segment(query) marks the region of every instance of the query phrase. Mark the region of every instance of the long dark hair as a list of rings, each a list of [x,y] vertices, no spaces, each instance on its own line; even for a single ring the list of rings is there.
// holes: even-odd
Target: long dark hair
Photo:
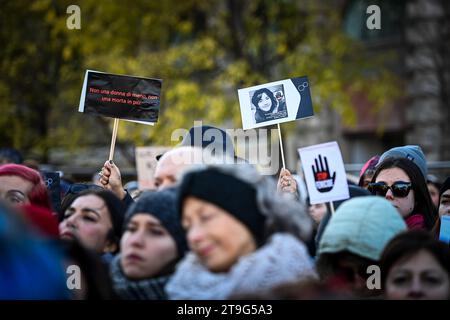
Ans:
[[[122,235],[124,218],[125,214],[125,207],[121,200],[110,191],[105,189],[88,189],[78,193],[70,196],[64,203],[64,208],[67,209],[77,198],[88,195],[93,195],[97,196],[102,199],[105,203],[109,213],[112,224],[112,229],[108,233],[107,237],[111,242],[116,244],[118,249],[120,244],[120,239]],[[65,220],[63,215],[61,221]],[[61,213],[64,215],[64,212]]]
[[[62,241],[58,243],[61,250],[70,261],[75,265],[79,267],[85,281],[84,283],[83,281],[85,296],[81,298],[84,300],[105,300],[118,299],[113,290],[111,279],[109,276],[109,272],[108,267],[95,252],[82,246],[83,245],[76,239],[73,241]]]
[[[431,230],[435,222],[437,214],[429,194],[425,178],[419,168],[411,161],[405,158],[388,158],[378,165],[371,182],[376,182],[376,178],[382,170],[394,168],[400,168],[407,174],[411,181],[415,200],[414,208],[411,214],[419,214],[423,216],[425,225],[427,230]]]
[[[266,88],[256,90],[252,97],[252,102],[255,107],[256,107],[256,116],[262,117],[263,120],[264,118],[264,114],[268,113],[272,113],[275,108],[277,107],[278,103],[274,96],[273,92]],[[272,103],[272,105],[269,111],[264,111],[259,108],[258,103],[263,93],[264,93],[271,99]]]
[[[450,276],[450,248],[445,244],[433,238],[433,237],[430,233],[423,230],[411,230],[409,231],[403,232],[394,237],[386,246],[380,258],[380,266],[383,286],[383,288],[390,270],[396,262],[412,256],[421,250],[425,250],[434,256],[434,257]]]

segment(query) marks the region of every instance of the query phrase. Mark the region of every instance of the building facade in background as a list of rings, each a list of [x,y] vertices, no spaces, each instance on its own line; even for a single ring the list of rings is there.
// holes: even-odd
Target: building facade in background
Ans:
[[[395,101],[389,101],[382,111],[377,113],[373,112],[370,103],[363,93],[352,98],[356,108],[357,122],[355,126],[346,126],[335,111],[330,106],[322,106],[321,112],[313,118],[298,122],[296,134],[288,138],[289,163],[294,164],[297,158],[296,148],[332,140],[338,140],[346,163],[362,163],[375,154],[380,154],[388,148],[404,144],[417,144],[422,147],[429,161],[442,161],[450,159],[450,116],[449,112],[450,106],[450,2],[437,0],[378,1],[354,0],[342,2],[344,19],[343,27],[350,36],[362,42],[375,55],[394,49],[397,54],[396,63],[386,66],[402,79],[403,97]],[[366,25],[364,12],[368,6],[375,3],[381,8],[381,30],[369,30]]]

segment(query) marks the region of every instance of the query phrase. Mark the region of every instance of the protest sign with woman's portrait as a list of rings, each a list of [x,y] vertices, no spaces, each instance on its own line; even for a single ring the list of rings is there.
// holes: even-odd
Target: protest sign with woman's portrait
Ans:
[[[284,94],[284,90],[283,85],[278,85],[271,87],[267,88],[263,88],[249,93],[250,97],[252,110],[254,110],[254,119],[255,123],[257,123],[284,118],[288,116]]]

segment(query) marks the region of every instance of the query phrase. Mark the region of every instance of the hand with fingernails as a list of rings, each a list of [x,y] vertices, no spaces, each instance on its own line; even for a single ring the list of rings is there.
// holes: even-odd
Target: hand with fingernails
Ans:
[[[121,200],[125,198],[126,192],[123,187],[119,168],[114,164],[112,160],[107,160],[102,169],[99,173],[100,177],[100,182],[104,188],[109,190],[113,192]]]
[[[297,193],[297,185],[296,181],[292,175],[289,170],[282,168],[284,169],[281,169],[277,187],[279,193],[280,192],[287,193],[296,195]]]

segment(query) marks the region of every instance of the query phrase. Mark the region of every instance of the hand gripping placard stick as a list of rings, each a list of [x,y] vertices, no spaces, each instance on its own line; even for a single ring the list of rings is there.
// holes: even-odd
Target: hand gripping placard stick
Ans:
[[[114,123],[112,135],[110,150],[109,158],[107,159],[112,160],[113,160],[113,158],[115,146],[117,135],[119,120],[118,118],[114,118]]]
[[[282,159],[283,169],[285,169],[285,163],[283,147],[282,139],[281,134],[280,124],[279,123],[277,124],[278,130],[278,134],[280,143],[281,153]]]

